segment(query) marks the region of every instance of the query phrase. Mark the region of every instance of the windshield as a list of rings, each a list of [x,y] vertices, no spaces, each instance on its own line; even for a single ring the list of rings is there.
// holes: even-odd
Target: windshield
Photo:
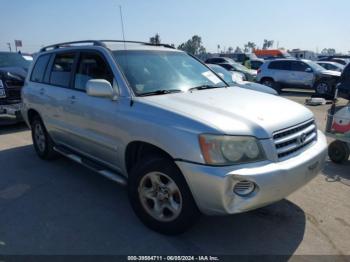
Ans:
[[[314,62],[310,61],[305,61],[313,70],[318,71],[323,71],[326,69],[324,68],[318,64]]]
[[[20,54],[14,53],[0,53],[0,67],[22,67],[20,68],[28,69],[30,62],[24,59]]]
[[[211,71],[201,63],[185,53],[181,52],[155,51],[142,51],[136,50],[129,51],[122,50],[124,51],[113,51],[116,61],[123,72],[129,83],[136,95],[140,95],[157,91],[172,90],[187,91],[196,87],[205,86],[222,87],[226,87],[225,83]]]

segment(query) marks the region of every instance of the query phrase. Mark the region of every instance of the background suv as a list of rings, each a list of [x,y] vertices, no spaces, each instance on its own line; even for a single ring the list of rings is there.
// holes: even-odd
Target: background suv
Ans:
[[[307,60],[282,59],[265,62],[258,71],[257,81],[263,84],[273,88],[279,91],[285,88],[300,88],[315,89],[317,95],[322,96],[333,97],[335,92],[335,87],[340,79],[340,72],[326,70],[319,65],[311,61]]]

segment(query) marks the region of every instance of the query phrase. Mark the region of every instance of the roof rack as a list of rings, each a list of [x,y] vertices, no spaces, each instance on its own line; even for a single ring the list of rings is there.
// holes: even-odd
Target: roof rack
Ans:
[[[77,41],[67,42],[59,43],[52,45],[46,46],[40,49],[40,52],[43,52],[48,50],[49,49],[56,49],[66,47],[68,47],[73,44],[80,44],[89,43],[95,46],[101,46],[106,47],[101,41],[95,40],[85,40],[81,41]]]
[[[105,42],[109,42],[124,43],[133,43],[146,45],[151,46],[160,46],[168,48],[175,49],[175,47],[171,45],[167,44],[155,44],[147,42],[137,41],[129,41],[125,40],[127,41],[121,40],[98,40],[103,43]]]
[[[106,47],[105,42],[127,43],[132,43],[145,45],[154,46],[163,46],[163,47],[175,49],[176,48],[168,44],[156,44],[138,41],[133,41],[113,40],[81,40],[83,41],[79,41],[65,42],[52,45],[46,46],[40,49],[40,52],[44,52],[50,49],[56,49],[61,48],[68,47],[72,45],[79,44],[86,44],[88,43],[94,45],[92,46],[97,46]]]

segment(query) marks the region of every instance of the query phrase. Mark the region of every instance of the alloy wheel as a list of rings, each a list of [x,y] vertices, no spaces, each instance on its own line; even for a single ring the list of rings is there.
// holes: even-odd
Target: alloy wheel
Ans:
[[[146,212],[158,221],[167,222],[175,220],[181,212],[182,208],[182,196],[180,191],[176,183],[170,177],[163,173],[157,172],[151,172],[142,177],[138,188],[139,196],[142,205]]]
[[[34,133],[35,142],[39,150],[39,151],[44,152],[46,147],[46,139],[44,131],[40,123],[35,124]]]

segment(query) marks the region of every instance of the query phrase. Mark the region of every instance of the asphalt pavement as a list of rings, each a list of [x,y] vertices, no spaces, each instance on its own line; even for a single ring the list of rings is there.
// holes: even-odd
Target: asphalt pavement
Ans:
[[[67,159],[63,158],[54,161],[46,162],[39,159],[33,149],[30,132],[23,124],[0,126],[0,254],[50,255],[55,254],[103,255],[120,254],[156,255],[203,254],[214,255],[237,254],[280,254],[290,256],[294,254],[313,255],[350,255],[350,161],[343,165],[336,165],[328,161],[324,170],[311,182],[284,200],[266,207],[246,213],[231,216],[215,217],[202,216],[198,224],[181,236],[164,236],[147,229],[134,214],[129,204],[126,189]],[[319,128],[324,129],[326,111],[329,105],[310,107],[315,114]],[[283,93],[285,97],[304,104],[307,93]]]

